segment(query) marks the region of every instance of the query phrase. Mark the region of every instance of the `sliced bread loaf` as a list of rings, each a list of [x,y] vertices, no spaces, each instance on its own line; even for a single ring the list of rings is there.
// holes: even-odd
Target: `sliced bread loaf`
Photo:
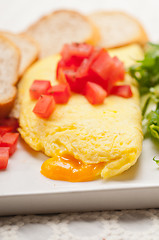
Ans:
[[[26,30],[26,34],[27,34],[38,42],[41,50],[40,55],[41,58],[57,53],[60,51],[64,43],[77,42],[86,42],[94,44],[99,40],[99,33],[97,29],[91,22],[87,17],[75,11],[65,10],[60,10],[52,13],[42,18]]]
[[[15,34],[8,32],[0,32],[0,35],[2,35],[6,37],[10,40],[20,49],[21,55],[21,60],[19,70],[19,76],[21,76],[24,72],[38,57],[39,51],[38,44],[33,40],[24,34]]]
[[[142,26],[136,19],[129,15],[125,13],[116,11],[115,12],[107,11],[98,11],[100,12],[95,12],[89,15],[89,17],[92,21],[98,28],[100,32],[101,38],[97,45],[108,48],[120,47],[121,46],[133,43],[138,43],[142,45],[146,43],[148,40],[147,34]]]
[[[18,74],[20,59],[20,53],[18,48],[11,42],[6,38],[1,36],[0,37],[0,118],[4,117],[8,115],[14,103],[14,102],[16,95],[16,89],[14,85],[15,85],[18,79]]]

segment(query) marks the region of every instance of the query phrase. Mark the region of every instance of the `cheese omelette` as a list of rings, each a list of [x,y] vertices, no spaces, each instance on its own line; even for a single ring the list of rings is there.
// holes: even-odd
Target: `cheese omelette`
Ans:
[[[41,151],[50,157],[55,157],[67,154],[81,161],[85,164],[92,164],[103,163],[103,167],[100,171],[101,178],[108,178],[121,173],[135,164],[141,152],[143,138],[141,124],[141,113],[139,103],[139,96],[137,86],[133,79],[127,74],[123,83],[130,84],[133,92],[133,97],[128,99],[111,95],[105,99],[104,104],[98,105],[91,105],[84,96],[74,93],[67,104],[57,105],[55,110],[48,120],[42,119],[36,116],[32,111],[36,102],[30,98],[29,89],[35,79],[42,80],[50,80],[53,85],[59,84],[56,80],[56,68],[60,55],[54,55],[35,63],[24,75],[19,85],[19,99],[21,107],[20,116],[20,126],[19,131],[22,137],[30,147],[37,151]],[[142,58],[143,53],[140,47],[136,44],[125,47],[109,51],[111,56],[118,56],[119,60],[124,61],[126,67],[134,63],[134,60]]]

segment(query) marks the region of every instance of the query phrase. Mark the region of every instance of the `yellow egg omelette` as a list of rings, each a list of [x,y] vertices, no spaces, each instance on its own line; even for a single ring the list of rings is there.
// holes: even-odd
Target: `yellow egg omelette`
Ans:
[[[18,96],[20,104],[20,126],[19,131],[22,137],[29,146],[34,150],[44,152],[50,159],[46,161],[42,167],[42,173],[48,177],[55,179],[51,167],[57,157],[62,156],[70,156],[70,158],[78,160],[86,167],[90,166],[97,170],[96,175],[105,179],[121,173],[135,164],[142,150],[142,142],[143,138],[141,124],[141,112],[139,104],[139,95],[136,82],[127,74],[123,83],[130,84],[133,93],[133,97],[127,99],[112,95],[106,98],[103,104],[99,105],[91,105],[83,95],[73,93],[67,104],[57,104],[55,110],[48,119],[42,119],[36,116],[32,111],[37,101],[30,98],[29,89],[34,80],[50,80],[53,86],[59,83],[56,79],[56,67],[60,57],[59,55],[54,55],[36,62],[24,75],[19,85]],[[143,58],[143,53],[139,45],[134,44],[129,46],[116,49],[109,51],[111,56],[117,56],[120,60],[124,62],[126,67],[130,66],[134,61]],[[48,171],[48,175],[45,174],[46,167]],[[84,180],[90,180],[87,175]],[[76,166],[74,165],[74,172],[76,172]],[[83,174],[90,175],[87,171]],[[60,169],[58,174],[66,174],[60,173]]]

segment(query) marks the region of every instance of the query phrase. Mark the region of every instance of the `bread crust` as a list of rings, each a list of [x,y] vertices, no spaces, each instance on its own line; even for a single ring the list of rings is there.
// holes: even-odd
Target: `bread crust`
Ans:
[[[120,14],[127,17],[128,18],[134,21],[138,26],[140,30],[140,34],[137,36],[133,36],[135,37],[131,39],[131,42],[130,40],[126,42],[126,40],[124,43],[120,43],[120,41],[118,44],[114,45],[110,46],[112,47],[106,46],[104,46],[108,49],[119,47],[125,46],[130,44],[137,43],[141,45],[142,46],[144,46],[149,40],[146,32],[144,28],[140,22],[134,17],[131,15],[121,11],[98,11],[91,13],[89,16],[93,23],[92,17],[95,15],[101,14],[104,15],[104,14],[107,15],[113,15]],[[95,25],[95,22],[94,23]]]
[[[0,34],[0,40],[1,40],[6,43],[12,48],[13,48],[16,53],[17,57],[17,64],[15,74],[13,77],[12,85],[15,85],[17,83],[18,79],[18,73],[20,64],[21,54],[19,48],[11,41],[7,38]]]
[[[14,92],[12,96],[6,100],[2,102],[0,102],[0,118],[3,118],[8,116],[12,108],[13,108],[16,97],[16,93],[17,93],[16,87],[14,87]]]
[[[24,34],[17,34],[6,31],[0,31],[0,35],[3,36],[9,40],[14,44],[17,49],[18,47],[18,51],[20,51],[21,57],[23,57],[21,53],[21,51],[16,43],[15,43],[11,40],[10,40],[8,36],[4,35],[7,34],[11,36],[19,37],[25,39],[33,46],[34,46],[34,50],[35,50],[34,54],[32,54],[32,58],[30,58],[30,60],[26,66],[22,68],[24,69],[22,71],[20,67],[19,70],[19,78],[20,78],[30,65],[35,62],[38,58],[39,57],[40,49],[38,43],[29,36],[23,33]]]
[[[12,48],[12,50],[14,49],[16,56],[16,60],[17,62],[15,72],[15,76],[14,74],[12,83],[10,83],[11,88],[13,88],[13,93],[6,101],[4,98],[4,101],[0,101],[0,118],[7,117],[12,108],[13,107],[16,96],[16,89],[15,84],[17,83],[18,79],[18,75],[20,60],[20,51],[16,46],[15,44],[10,41],[10,40],[5,37],[1,35],[0,34],[0,39],[1,43],[7,44],[8,46],[8,47]],[[5,80],[4,81],[5,83]]]

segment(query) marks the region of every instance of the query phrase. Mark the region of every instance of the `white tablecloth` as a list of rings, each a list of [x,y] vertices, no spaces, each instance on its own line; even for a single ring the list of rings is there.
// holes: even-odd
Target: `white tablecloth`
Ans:
[[[159,210],[151,209],[149,210],[133,210],[111,211],[96,212],[84,213],[80,213],[48,215],[32,215],[26,216],[4,217],[0,217],[0,240],[159,240]]]
[[[3,217],[0,218],[0,240],[68,240],[80,240],[84,239],[95,240],[135,240],[139,239],[150,240],[159,240],[159,210],[152,210],[136,210],[110,211],[86,213],[80,213],[52,215],[35,215],[25,216]],[[156,41],[159,40],[159,19],[158,15],[159,9],[159,0],[113,0],[109,1],[103,0],[51,0],[0,0],[0,29],[11,30],[16,32],[21,31],[39,17],[55,9],[64,8],[78,9],[86,13],[91,11],[105,8],[106,9],[117,9],[126,11],[137,17],[144,25],[152,41]]]

